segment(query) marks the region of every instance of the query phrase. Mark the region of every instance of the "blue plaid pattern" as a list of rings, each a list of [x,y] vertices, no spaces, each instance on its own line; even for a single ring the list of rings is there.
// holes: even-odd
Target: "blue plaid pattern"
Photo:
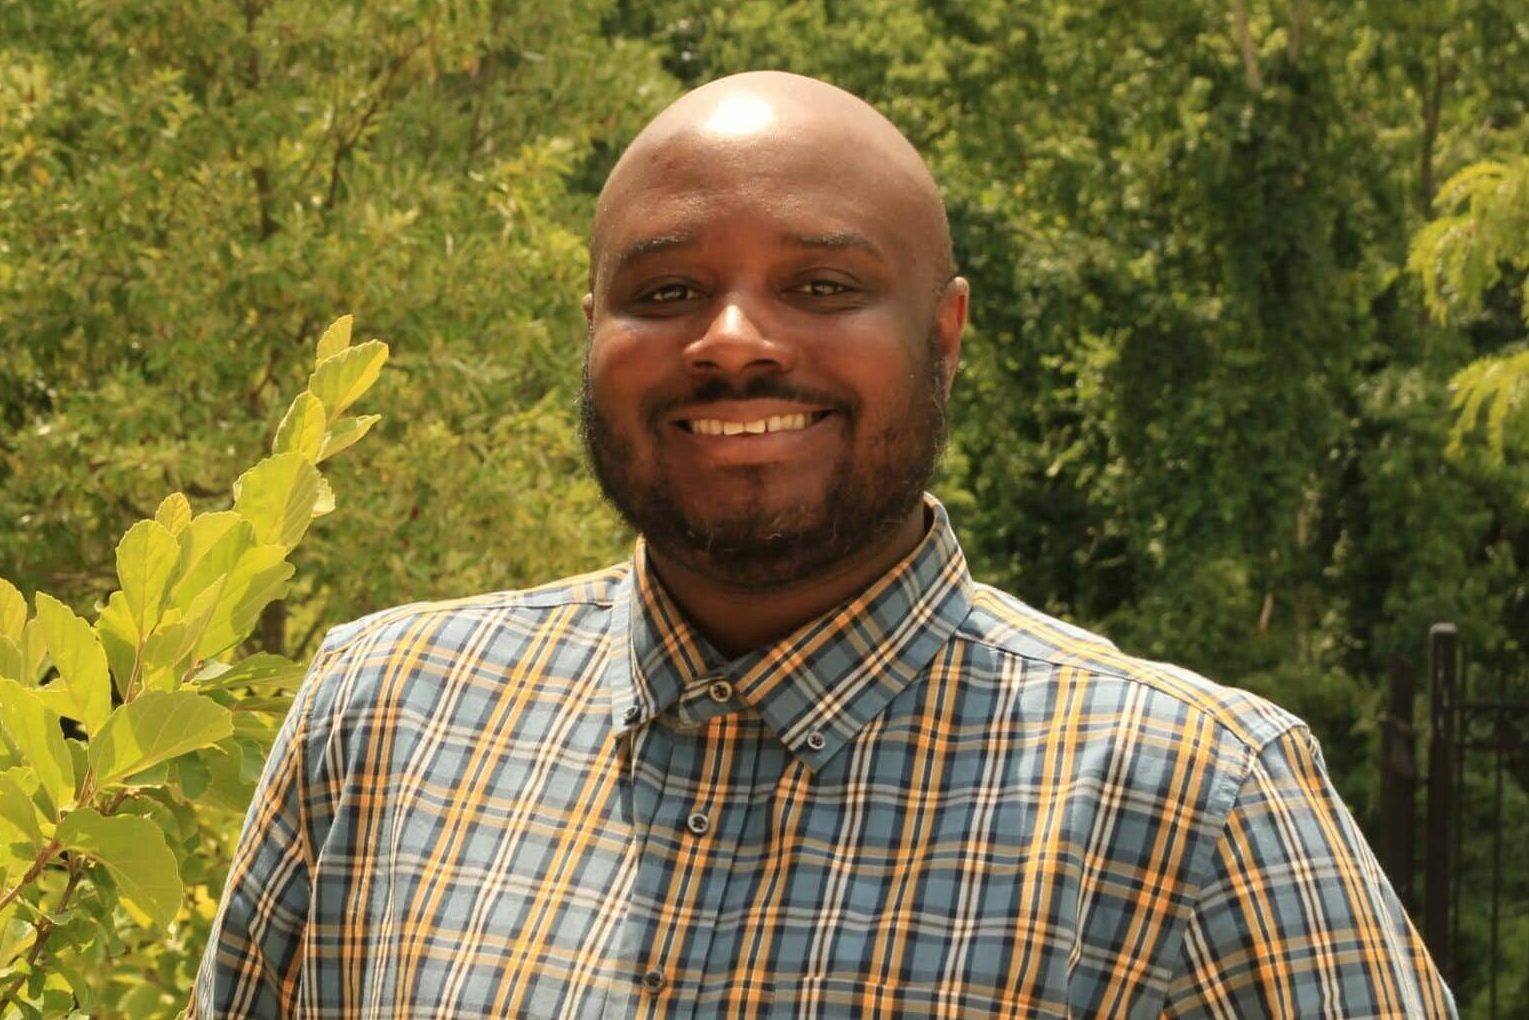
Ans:
[[[1108,643],[972,581],[942,507],[930,500],[931,530],[919,548],[863,595],[774,645],[728,662],[691,629],[650,572],[640,543],[632,563],[539,589],[386,611],[332,632],[283,728],[251,807],[194,995],[191,1016],[344,1018],[465,1017],[1443,1017],[1455,1014],[1449,994],[1329,781],[1306,727],[1271,704],[1170,667],[1128,658]]]

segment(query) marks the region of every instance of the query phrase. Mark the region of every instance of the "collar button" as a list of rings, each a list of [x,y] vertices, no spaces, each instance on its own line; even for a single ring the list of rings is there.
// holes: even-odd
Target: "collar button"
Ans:
[[[810,749],[815,751],[823,749],[826,745],[826,739],[824,735],[821,731],[815,730],[808,733],[805,739],[806,746]]]
[[[626,724],[634,724],[640,721],[642,717],[642,712],[641,707],[635,704],[628,707],[624,712],[622,718]]]
[[[718,680],[711,683],[708,688],[708,694],[713,701],[723,705],[732,699],[734,691],[732,684],[724,680]]]

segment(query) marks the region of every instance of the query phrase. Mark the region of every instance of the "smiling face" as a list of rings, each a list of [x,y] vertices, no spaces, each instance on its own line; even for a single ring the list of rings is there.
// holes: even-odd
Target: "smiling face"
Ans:
[[[946,280],[947,257],[931,234],[927,173],[907,167],[906,141],[876,126],[857,139],[854,124],[812,102],[800,108],[767,95],[727,96],[633,146],[607,185],[596,221],[583,421],[591,459],[608,499],[646,537],[655,556],[732,587],[764,590],[798,583],[856,557],[921,512],[920,499],[943,440],[943,410],[965,312],[964,282]]]

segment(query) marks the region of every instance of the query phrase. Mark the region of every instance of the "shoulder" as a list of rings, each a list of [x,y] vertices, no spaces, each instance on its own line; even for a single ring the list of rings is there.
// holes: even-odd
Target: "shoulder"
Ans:
[[[1215,730],[1218,744],[1237,747],[1248,764],[1265,746],[1304,725],[1298,717],[1258,695],[1216,683],[1190,670],[1129,655],[1105,637],[1041,612],[1016,597],[987,585],[974,585],[971,609],[957,636],[983,649],[996,665],[1027,665],[1021,675],[1084,690],[1081,696],[1095,704],[1134,704],[1133,716],[1156,729],[1166,726],[1181,732],[1208,726]]]
[[[578,673],[599,647],[630,566],[624,562],[596,572],[570,577],[530,589],[503,591],[453,599],[412,603],[377,611],[329,630],[315,658],[305,686],[307,709],[318,720],[377,710],[379,705],[396,705],[400,711],[430,715],[446,690],[497,689],[521,679],[527,662],[534,659],[540,678],[551,682]]]
[[[489,620],[511,626],[519,622],[534,622],[562,611],[587,609],[597,612],[609,609],[631,565],[624,562],[594,572],[568,577],[529,589],[501,591],[453,599],[410,603],[377,611],[329,630],[316,656],[319,661],[336,658],[359,646],[385,644],[422,631],[447,632],[462,628],[474,629]]]

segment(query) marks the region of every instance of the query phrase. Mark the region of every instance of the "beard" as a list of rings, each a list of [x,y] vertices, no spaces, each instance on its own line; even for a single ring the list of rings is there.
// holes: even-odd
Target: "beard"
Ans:
[[[696,515],[682,503],[658,441],[650,471],[636,472],[635,443],[619,432],[593,398],[587,356],[580,402],[580,427],[589,460],[606,502],[659,553],[714,581],[744,591],[773,591],[830,572],[836,565],[869,547],[906,520],[921,499],[943,451],[946,433],[944,384],[935,333],[926,336],[923,370],[913,379],[906,405],[884,416],[887,424],[873,436],[859,437],[863,422],[860,405],[801,390],[773,377],[760,376],[739,387],[714,377],[681,398],[646,409],[641,419],[655,438],[662,435],[664,413],[681,404],[698,405],[721,400],[780,398],[833,407],[848,428],[848,443],[819,498],[781,507],[771,500],[770,476],[780,466],[737,468],[737,475],[747,483],[748,499],[724,514]]]

